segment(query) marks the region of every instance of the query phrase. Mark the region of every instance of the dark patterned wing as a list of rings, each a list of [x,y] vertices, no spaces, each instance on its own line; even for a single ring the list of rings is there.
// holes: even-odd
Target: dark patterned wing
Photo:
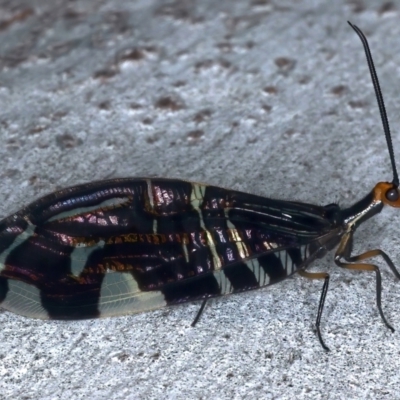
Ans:
[[[0,222],[0,300],[6,309],[29,317],[67,319],[91,318],[132,313],[158,308],[166,305],[253,289],[274,283],[290,275],[313,259],[322,239],[339,233],[334,221],[338,206],[321,207],[299,203],[274,200],[211,186],[177,180],[155,179],[116,179],[77,186],[50,194]]]

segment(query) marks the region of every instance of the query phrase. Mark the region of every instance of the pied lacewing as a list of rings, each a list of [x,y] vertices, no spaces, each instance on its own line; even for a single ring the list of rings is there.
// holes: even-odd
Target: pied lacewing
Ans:
[[[170,305],[197,300],[203,301],[193,325],[197,322],[207,300],[213,297],[255,289],[277,283],[296,272],[305,277],[324,281],[316,319],[317,334],[324,349],[328,350],[321,337],[320,322],[329,283],[328,272],[307,272],[308,265],[336,247],[334,260],[337,266],[345,269],[375,272],[377,307],[384,324],[392,330],[383,313],[381,305],[381,274],[377,265],[360,262],[380,255],[396,277],[400,276],[389,256],[381,250],[368,251],[359,255],[352,255],[353,234],[360,224],[381,211],[384,205],[400,208],[399,182],[386,112],[372,58],[366,38],[359,28],[349,23],[361,39],[364,47],[379,107],[393,171],[392,183],[380,182],[364,197],[349,208],[342,208],[337,204],[322,206],[267,198],[223,188],[179,180],[135,178],[107,180],[80,185],[57,191],[39,199],[0,222],[0,303],[5,309],[28,317],[58,319],[76,319],[106,317],[147,311]]]

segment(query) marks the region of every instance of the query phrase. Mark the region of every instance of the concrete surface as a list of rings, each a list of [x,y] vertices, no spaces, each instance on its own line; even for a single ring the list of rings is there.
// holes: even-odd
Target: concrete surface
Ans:
[[[324,204],[336,202],[347,206],[367,193],[377,181],[392,179],[381,123],[361,43],[347,24],[348,19],[362,28],[369,38],[394,134],[394,146],[400,159],[400,42],[399,4],[376,1],[181,0],[91,1],[1,0],[0,5],[0,178],[0,215],[6,216],[39,196],[65,186],[105,178],[127,176],[163,176],[206,182],[272,197]],[[0,399],[399,399],[400,382],[400,285],[382,262],[384,313],[398,330],[393,334],[382,324],[375,303],[375,283],[372,274],[338,271],[330,256],[315,265],[314,270],[328,270],[332,278],[322,325],[323,335],[332,352],[324,353],[313,330],[322,282],[304,280],[299,275],[278,285],[253,292],[210,301],[196,329],[189,326],[200,304],[189,304],[134,316],[77,322],[46,322],[28,319],[5,312],[0,312]],[[382,247],[400,266],[399,217],[395,210],[386,210],[358,230],[355,252]]]

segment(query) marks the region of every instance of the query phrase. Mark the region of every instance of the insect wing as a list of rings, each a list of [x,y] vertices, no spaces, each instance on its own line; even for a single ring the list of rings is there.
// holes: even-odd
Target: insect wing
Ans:
[[[326,208],[291,202],[273,200],[216,187],[181,181],[160,179],[122,179],[77,186],[54,193],[38,200],[0,223],[0,299],[4,308],[30,317],[68,319],[90,318],[139,312],[181,302],[252,289],[276,282],[295,272],[313,254],[313,244],[322,236],[332,231],[332,223],[328,217]]]

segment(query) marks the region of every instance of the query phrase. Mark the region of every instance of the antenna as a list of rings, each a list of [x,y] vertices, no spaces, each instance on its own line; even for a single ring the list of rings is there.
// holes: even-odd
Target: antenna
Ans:
[[[363,44],[371,76],[372,81],[375,91],[376,97],[378,104],[380,112],[381,118],[389,152],[393,173],[393,179],[392,183],[397,188],[399,185],[399,179],[395,162],[393,147],[390,131],[389,124],[386,112],[383,97],[381,91],[377,74],[374,65],[371,53],[369,47],[368,42],[365,36],[361,30],[355,25],[348,21],[348,23],[354,30],[360,38]]]

